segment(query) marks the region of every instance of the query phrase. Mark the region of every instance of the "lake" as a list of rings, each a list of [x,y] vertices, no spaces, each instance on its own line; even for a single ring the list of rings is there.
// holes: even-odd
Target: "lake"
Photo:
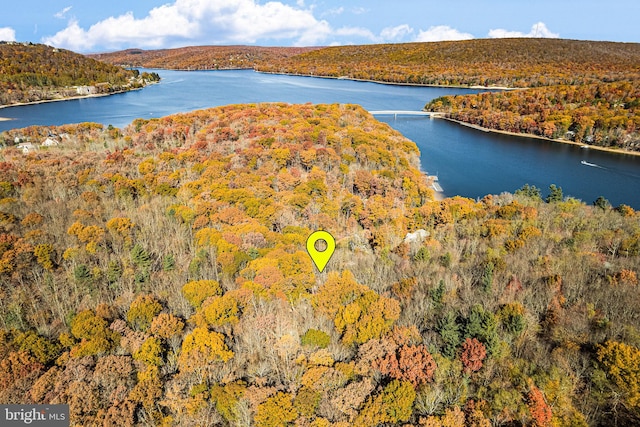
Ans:
[[[378,119],[387,123],[415,142],[421,150],[421,167],[430,174],[437,174],[447,196],[458,195],[475,198],[506,191],[512,192],[527,183],[541,188],[546,196],[549,184],[561,186],[564,193],[591,203],[599,196],[604,196],[615,206],[624,203],[640,210],[640,157],[602,152],[571,145],[483,132],[442,120],[422,117],[379,116]],[[250,70],[216,71],[178,71],[154,70],[162,76],[161,83],[136,91],[104,97],[73,100],[0,109],[0,116],[15,119],[10,121],[0,121],[0,131],[33,125],[55,125],[91,121],[123,128],[137,117],[150,118],[228,104],[267,102],[310,103],[356,103],[369,110],[421,110],[429,100],[447,94],[474,93],[478,90],[390,85],[367,82],[257,73]]]

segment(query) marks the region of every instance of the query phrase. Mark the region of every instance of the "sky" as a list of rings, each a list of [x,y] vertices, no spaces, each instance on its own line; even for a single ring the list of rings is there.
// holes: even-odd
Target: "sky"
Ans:
[[[640,0],[611,0],[606,2],[589,0],[529,0],[525,2],[510,0],[394,0],[349,1],[345,0],[128,0],[91,1],[81,0],[21,0],[6,2],[0,15],[0,40],[38,42],[83,53],[105,52],[133,48],[155,49],[199,45],[315,46],[453,40],[505,37],[544,37],[625,42],[640,42],[640,30],[636,21],[640,15]]]

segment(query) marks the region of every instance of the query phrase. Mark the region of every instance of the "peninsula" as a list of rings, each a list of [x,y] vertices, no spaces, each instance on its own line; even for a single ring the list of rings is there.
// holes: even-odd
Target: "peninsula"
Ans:
[[[140,73],[136,70],[130,70],[104,63],[70,51],[39,44],[11,42],[0,42],[0,107],[81,97],[111,94],[141,88],[160,79],[156,73]]]

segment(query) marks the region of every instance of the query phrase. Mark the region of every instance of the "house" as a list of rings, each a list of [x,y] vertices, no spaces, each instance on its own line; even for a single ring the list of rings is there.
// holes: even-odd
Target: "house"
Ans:
[[[410,244],[413,243],[420,243],[424,241],[429,235],[429,232],[423,229],[419,229],[412,233],[409,233],[405,236],[404,243]]]
[[[77,86],[73,87],[75,88],[77,95],[84,96],[95,94],[97,93],[97,90],[95,86]]]
[[[46,138],[41,144],[42,147],[48,147],[57,146],[59,145],[59,141],[54,138],[55,137],[50,136]]]
[[[31,143],[22,143],[18,145],[17,144],[17,148],[20,150],[22,150],[23,154],[29,154],[29,153],[34,151],[38,148]]]

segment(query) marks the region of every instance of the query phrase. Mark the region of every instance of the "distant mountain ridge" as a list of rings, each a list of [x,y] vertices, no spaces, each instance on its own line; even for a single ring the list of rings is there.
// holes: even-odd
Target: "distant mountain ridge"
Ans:
[[[289,57],[305,53],[319,48],[307,47],[271,47],[239,46],[195,46],[172,49],[151,50],[131,49],[109,53],[94,54],[89,57],[115,65],[119,65],[151,68],[196,70],[209,69],[238,69],[253,68],[259,63],[279,62]]]
[[[147,83],[137,71],[124,69],[66,50],[40,44],[11,42],[1,42],[0,47],[0,105],[9,105],[59,99],[94,94],[103,94],[124,91],[143,86]]]
[[[291,57],[278,62],[260,64],[257,70],[262,71],[360,79],[394,83],[454,86],[496,86],[516,88],[562,84],[578,84],[636,79],[640,78],[640,44],[574,40],[517,38],[519,39],[479,39],[458,41],[330,47]]]
[[[578,84],[640,79],[640,44],[556,39],[515,38],[511,39],[482,39],[420,43],[380,44],[305,48],[241,46],[194,46],[175,49],[153,50],[130,49],[118,52],[91,55],[89,56],[112,64],[171,69],[208,69],[253,68],[259,71],[289,74],[298,74],[328,77],[340,77],[406,84],[457,86],[488,86],[517,88],[563,84]]]

